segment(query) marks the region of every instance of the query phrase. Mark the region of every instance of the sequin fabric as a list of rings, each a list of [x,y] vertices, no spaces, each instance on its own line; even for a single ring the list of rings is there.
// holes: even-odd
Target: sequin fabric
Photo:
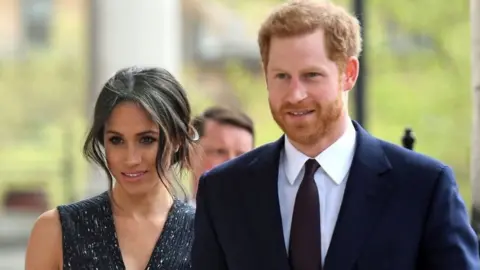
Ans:
[[[63,270],[108,270],[113,269],[126,270],[121,256],[121,252],[118,246],[109,195],[105,192],[95,197],[75,203],[58,207],[62,230],[63,244]],[[163,230],[156,244],[146,270],[176,270],[191,269],[190,258],[191,247],[193,242],[194,210],[191,206],[175,198],[169,213]]]

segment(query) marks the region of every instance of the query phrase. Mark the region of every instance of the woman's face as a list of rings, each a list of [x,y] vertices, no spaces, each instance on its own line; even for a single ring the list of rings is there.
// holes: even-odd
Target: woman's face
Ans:
[[[145,193],[152,190],[160,181],[157,173],[156,164],[156,160],[158,149],[159,129],[157,124],[151,120],[148,114],[140,105],[130,102],[125,102],[117,105],[113,110],[105,126],[104,141],[107,164],[111,173],[116,180],[117,184],[121,188],[127,193],[134,195]]]

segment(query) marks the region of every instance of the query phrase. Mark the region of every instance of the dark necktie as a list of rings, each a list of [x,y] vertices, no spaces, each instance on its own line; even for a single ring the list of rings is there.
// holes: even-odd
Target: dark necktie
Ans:
[[[296,196],[292,220],[290,236],[289,253],[289,258],[292,270],[322,270],[321,255],[321,246],[320,207],[318,190],[314,180],[314,175],[316,171],[320,166],[315,159],[309,159],[305,164],[305,174]]]

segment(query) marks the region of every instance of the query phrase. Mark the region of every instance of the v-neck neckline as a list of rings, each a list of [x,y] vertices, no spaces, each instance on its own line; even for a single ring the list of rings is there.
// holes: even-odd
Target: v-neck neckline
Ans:
[[[152,250],[148,261],[145,267],[145,270],[149,270],[152,266],[152,263],[155,263],[155,259],[159,256],[159,251],[163,245],[165,236],[171,229],[171,224],[173,214],[176,209],[178,205],[178,199],[174,198],[171,206],[167,213],[167,217],[164,224],[163,228],[158,237]],[[114,249],[116,253],[114,257],[120,261],[118,262],[122,267],[122,269],[126,270],[125,262],[124,261],[120,247],[113,212],[112,204],[110,196],[107,194],[109,217],[110,215],[109,224],[112,228],[113,234],[113,243],[115,247]]]

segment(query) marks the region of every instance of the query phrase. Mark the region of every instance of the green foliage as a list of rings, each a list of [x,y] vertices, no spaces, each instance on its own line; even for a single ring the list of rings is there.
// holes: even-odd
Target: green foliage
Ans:
[[[470,56],[468,6],[465,1],[454,5],[426,0],[411,1],[372,1],[368,11],[371,16],[368,23],[373,27],[368,29],[367,52],[369,75],[370,104],[369,109],[371,132],[388,140],[397,142],[404,125],[412,126],[418,138],[416,150],[442,160],[453,167],[462,185],[468,186],[470,134],[471,115],[469,58]],[[390,22],[396,25],[396,35],[402,37],[424,36],[430,41],[427,48],[415,50],[402,54],[391,50],[392,29],[387,27]],[[471,194],[463,194],[467,197]]]
[[[34,48],[24,52],[20,59],[2,59],[0,63],[0,87],[2,94],[0,112],[0,121],[3,127],[0,131],[0,164],[2,164],[0,172],[0,200],[8,190],[40,187],[48,191],[51,206],[68,201],[67,193],[81,194],[86,178],[86,165],[81,155],[81,146],[85,133],[85,120],[84,113],[87,84],[86,70],[86,60],[83,41],[85,37],[84,27],[78,17],[73,17],[68,14],[58,14],[54,19],[54,26],[50,47],[46,48]]]

